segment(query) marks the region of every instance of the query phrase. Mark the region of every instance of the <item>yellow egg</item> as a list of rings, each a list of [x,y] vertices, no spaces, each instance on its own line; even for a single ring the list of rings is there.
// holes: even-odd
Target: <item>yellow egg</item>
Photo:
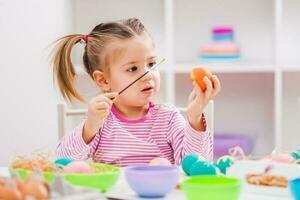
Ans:
[[[152,159],[149,163],[149,165],[163,165],[168,166],[172,165],[168,159],[160,157],[159,157]]]

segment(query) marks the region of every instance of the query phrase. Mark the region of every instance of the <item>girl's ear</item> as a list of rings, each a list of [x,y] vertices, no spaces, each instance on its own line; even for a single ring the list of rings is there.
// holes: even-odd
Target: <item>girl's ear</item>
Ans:
[[[95,82],[96,82],[97,86],[101,88],[104,92],[106,92],[110,91],[110,85],[108,83],[107,77],[105,75],[102,71],[96,70],[95,70],[92,75]]]

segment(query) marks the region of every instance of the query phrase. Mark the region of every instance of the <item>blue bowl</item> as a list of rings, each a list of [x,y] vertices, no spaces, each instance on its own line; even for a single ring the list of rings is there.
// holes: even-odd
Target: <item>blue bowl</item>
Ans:
[[[127,181],[129,185],[139,196],[144,197],[152,198],[161,197],[165,196],[166,194],[176,187],[179,179],[179,169],[175,166],[135,166],[131,167],[127,167],[125,170],[125,176]]]
[[[289,180],[289,184],[291,192],[295,200],[300,200],[300,176],[299,178],[291,179]]]

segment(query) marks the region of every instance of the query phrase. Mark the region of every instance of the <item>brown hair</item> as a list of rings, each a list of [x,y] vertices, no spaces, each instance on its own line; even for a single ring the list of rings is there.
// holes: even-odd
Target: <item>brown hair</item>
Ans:
[[[114,21],[115,22],[102,23],[96,26],[87,36],[86,45],[84,49],[83,60],[84,66],[87,73],[92,77],[93,72],[96,70],[100,70],[104,71],[109,69],[104,69],[104,66],[108,66],[107,56],[104,55],[105,47],[109,42],[115,39],[119,39],[123,40],[131,38],[135,36],[140,35],[146,32],[146,30],[144,26],[139,19],[134,18],[130,18],[130,19]],[[63,37],[56,41],[56,45],[54,49],[53,56],[54,77],[57,82],[59,89],[61,93],[64,98],[70,101],[74,98],[84,102],[84,100],[78,92],[75,87],[75,70],[73,65],[71,61],[71,51],[73,47],[83,39],[84,35],[80,34],[74,34]]]

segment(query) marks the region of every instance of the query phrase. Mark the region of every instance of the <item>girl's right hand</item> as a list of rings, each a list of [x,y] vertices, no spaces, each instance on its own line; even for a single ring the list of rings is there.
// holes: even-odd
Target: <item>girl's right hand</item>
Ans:
[[[101,94],[91,99],[89,103],[88,108],[87,119],[84,126],[83,134],[83,138],[87,144],[91,141],[103,124],[103,119],[109,114],[111,107],[113,103],[113,99],[115,99],[118,94],[118,93],[113,92],[115,93],[107,93]]]

